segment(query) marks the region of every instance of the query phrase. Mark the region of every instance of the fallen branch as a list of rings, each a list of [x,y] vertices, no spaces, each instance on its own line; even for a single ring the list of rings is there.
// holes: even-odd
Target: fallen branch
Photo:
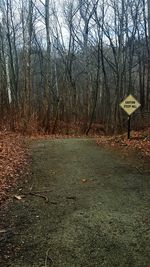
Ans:
[[[50,262],[50,264],[53,264],[53,260],[52,259],[49,255],[49,253],[50,247],[46,252],[45,263],[44,267],[48,267],[47,266],[48,259]]]
[[[50,201],[49,200],[48,197],[35,192],[29,192],[29,195],[31,195],[43,198],[43,200],[44,198],[46,203]]]
[[[29,193],[24,193],[20,196],[16,196],[15,194],[14,198],[17,198],[15,199],[20,200],[26,196],[29,195],[40,197],[46,200],[45,201],[47,204],[49,201],[49,200],[47,196],[40,194],[42,193],[34,192],[27,192]]]

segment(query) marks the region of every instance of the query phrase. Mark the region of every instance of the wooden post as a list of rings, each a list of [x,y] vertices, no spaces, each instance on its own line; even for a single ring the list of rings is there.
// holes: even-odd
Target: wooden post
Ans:
[[[130,139],[130,135],[131,127],[131,116],[128,116],[128,139]]]

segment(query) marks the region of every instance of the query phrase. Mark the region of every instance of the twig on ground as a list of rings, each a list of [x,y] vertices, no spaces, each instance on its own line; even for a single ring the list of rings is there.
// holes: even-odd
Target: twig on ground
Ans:
[[[45,199],[46,204],[48,201],[49,203],[49,201],[48,197],[37,192],[29,192],[27,193],[23,193],[24,196],[30,195],[40,197],[44,199]]]
[[[38,193],[30,192],[29,195],[31,195],[39,197],[44,198],[46,203],[50,201],[49,200],[47,196],[42,195]]]
[[[44,267],[47,267],[47,265],[48,259],[52,265],[54,263],[52,258],[49,256],[49,252],[50,248],[46,251],[45,263]]]

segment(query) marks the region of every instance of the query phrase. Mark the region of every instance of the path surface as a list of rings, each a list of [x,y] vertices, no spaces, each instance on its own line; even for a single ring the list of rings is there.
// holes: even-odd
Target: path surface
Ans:
[[[126,266],[131,267],[150,267],[150,175],[140,175],[129,161],[125,160],[118,155],[99,146],[97,146],[94,140],[78,139],[67,139],[69,140],[39,141],[33,142],[31,146],[33,152],[32,173],[29,181],[25,186],[24,191],[28,192],[31,185],[32,187],[32,192],[37,192],[48,197],[49,202],[37,195],[26,195],[26,198],[20,201],[15,199],[10,205],[9,210],[2,219],[3,227],[8,229],[7,233],[1,239],[1,267],[47,267],[51,266],[58,267],[99,267],[103,266],[108,267],[122,267]]]

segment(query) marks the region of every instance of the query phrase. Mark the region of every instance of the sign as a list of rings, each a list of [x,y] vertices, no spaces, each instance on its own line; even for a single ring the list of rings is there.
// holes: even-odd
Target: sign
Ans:
[[[141,105],[134,97],[130,94],[127,98],[120,103],[120,106],[129,116],[137,110]]]
[[[134,97],[130,94],[127,98],[120,103],[120,107],[128,114],[128,139],[130,139],[131,125],[131,114],[135,112],[141,105]]]

